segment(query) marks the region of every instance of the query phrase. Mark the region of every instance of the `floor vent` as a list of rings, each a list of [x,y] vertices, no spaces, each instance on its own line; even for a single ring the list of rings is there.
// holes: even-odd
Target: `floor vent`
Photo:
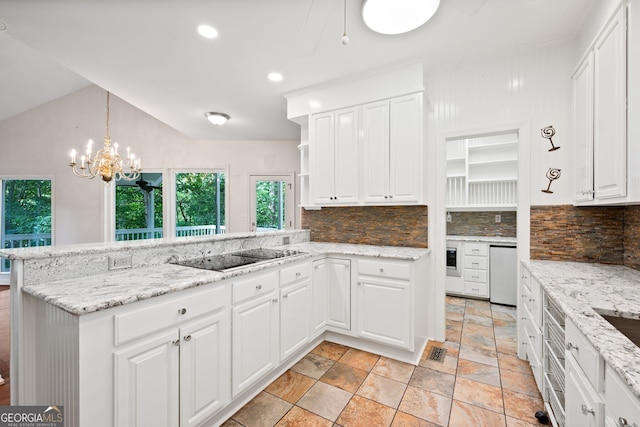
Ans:
[[[441,347],[437,347],[433,346],[430,350],[427,357],[428,360],[434,361],[442,363],[444,362],[447,350]]]

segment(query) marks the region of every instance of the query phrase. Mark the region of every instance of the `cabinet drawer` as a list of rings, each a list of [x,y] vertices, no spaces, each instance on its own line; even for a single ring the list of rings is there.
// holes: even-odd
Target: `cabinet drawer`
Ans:
[[[311,273],[311,262],[305,262],[303,263],[298,263],[292,266],[283,267],[280,271],[280,285],[285,286],[299,281],[310,277]]]
[[[271,292],[278,287],[278,271],[276,270],[271,272],[248,278],[235,281],[232,286],[233,298],[233,304],[235,304],[250,298]]]
[[[479,256],[464,256],[464,267],[470,269],[487,270],[487,258]]]
[[[597,390],[602,390],[602,381],[604,374],[604,361],[597,351],[572,321],[567,318],[565,325],[565,333],[566,351],[574,357],[577,363],[593,386]]]
[[[483,283],[487,283],[487,271],[485,270],[477,270],[465,269],[464,274],[465,281],[470,282]]]
[[[144,335],[164,329],[184,320],[188,320],[203,314],[217,310],[228,304],[226,286],[219,285],[212,289],[185,297],[178,297],[166,302],[154,304],[150,306],[114,316],[115,328],[115,346],[119,345]]]
[[[615,426],[622,425],[626,421],[626,426],[640,426],[640,400],[633,393],[629,387],[610,366],[607,365],[605,375],[605,411],[607,419],[616,422]]]
[[[483,297],[488,297],[489,295],[488,288],[488,284],[484,283],[465,282],[465,294],[474,296]]]
[[[464,242],[464,251],[465,255],[488,256],[488,246],[486,243],[482,243]]]
[[[358,263],[358,270],[360,275],[367,275],[380,277],[393,278],[405,280],[410,280],[411,268],[408,263],[381,261],[360,260]]]

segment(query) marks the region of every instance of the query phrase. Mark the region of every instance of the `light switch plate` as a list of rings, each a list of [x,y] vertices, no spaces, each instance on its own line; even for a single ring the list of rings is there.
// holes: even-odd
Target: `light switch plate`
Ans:
[[[109,256],[108,262],[109,260],[108,269],[111,270],[124,269],[132,267],[132,255],[119,255],[117,256]]]
[[[497,223],[501,223],[501,216],[500,214],[496,214],[495,217],[495,222]]]

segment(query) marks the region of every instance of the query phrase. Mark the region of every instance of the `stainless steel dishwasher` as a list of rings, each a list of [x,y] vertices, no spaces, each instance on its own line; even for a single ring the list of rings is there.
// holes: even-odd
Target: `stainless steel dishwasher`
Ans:
[[[490,276],[489,282],[490,288],[490,301],[494,303],[515,306],[517,303],[517,250],[515,246],[511,245],[491,245],[489,254],[490,264],[489,272]]]

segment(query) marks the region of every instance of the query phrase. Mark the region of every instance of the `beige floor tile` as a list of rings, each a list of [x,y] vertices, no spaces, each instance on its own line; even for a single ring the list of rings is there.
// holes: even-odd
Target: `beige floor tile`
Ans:
[[[457,343],[449,341],[445,341],[442,345],[447,349],[447,356],[449,356],[458,357],[459,355],[460,343]]]
[[[484,408],[495,412],[504,413],[502,390],[501,388],[460,377],[457,376],[453,398],[460,401]]]
[[[261,392],[246,405],[232,416],[233,420],[241,424],[246,427],[273,427],[286,413],[294,405],[266,392]]]
[[[513,355],[517,354],[517,342],[516,338],[511,338],[507,339],[496,339],[496,348],[499,353],[509,354],[513,354]]]
[[[242,424],[241,424],[237,422],[232,419],[228,419],[228,420],[224,422],[221,426],[222,427],[243,427]]]
[[[517,335],[517,329],[515,324],[512,325],[496,327],[494,325],[494,335],[496,339],[508,339]]]
[[[505,415],[522,420],[528,421],[533,419],[535,412],[540,410],[544,410],[544,403],[542,399],[524,394],[518,393],[508,390],[503,390],[505,410]]]
[[[489,351],[496,351],[495,342],[493,336],[490,337],[481,335],[472,335],[463,333],[460,341],[462,345],[467,345],[475,347],[481,349]]]
[[[470,308],[477,308],[491,311],[491,306],[490,302],[486,300],[466,299],[466,305],[467,309]]]
[[[541,426],[532,414],[530,418],[532,421],[530,422],[507,416],[506,415],[507,427],[530,427],[534,426],[539,427]]]
[[[346,427],[387,427],[391,425],[395,413],[395,409],[386,406],[360,396],[354,396],[342,412],[336,421],[336,424]]]
[[[336,361],[340,359],[349,349],[349,347],[339,344],[328,341],[323,341],[310,352],[322,357]]]
[[[459,358],[473,361],[497,367],[499,366],[498,361],[497,353],[495,350],[491,350],[483,349],[464,344],[461,344],[460,349]]]
[[[487,318],[491,320],[492,318],[492,313],[490,307],[480,306],[469,306],[469,304],[467,304],[467,306],[465,310],[465,316],[476,316],[483,317]]]
[[[462,328],[463,322],[451,320],[446,320],[446,337],[447,341],[450,341],[460,343],[461,341]]]
[[[450,374],[418,366],[415,371],[408,385],[437,393],[447,397],[452,397],[456,377]]]
[[[531,369],[528,362],[524,360],[519,359],[516,355],[510,354],[498,353],[498,359],[500,370],[505,369],[518,372],[525,374],[531,374]]]
[[[366,379],[356,393],[358,395],[395,409],[397,408],[402,398],[407,387],[406,383],[403,383],[384,377],[371,373]]]
[[[370,372],[373,368],[377,362],[380,356],[368,352],[350,348],[339,360],[339,362]]]
[[[500,371],[497,367],[484,364],[464,359],[460,359],[458,365],[457,376],[497,387],[501,387],[500,376]]]
[[[416,366],[385,357],[380,357],[380,358],[371,372],[377,375],[395,380],[407,384]]]
[[[501,414],[456,400],[453,400],[449,424],[450,426],[461,427],[506,427],[505,415]]]
[[[275,425],[278,427],[332,427],[334,423],[313,413],[296,406],[295,406]]]
[[[501,316],[495,317],[496,313],[494,311],[493,323],[494,327],[502,327],[513,326],[517,324],[515,320],[507,319],[502,319]]]
[[[466,299],[464,298],[450,296],[446,296],[446,304],[449,305],[459,305],[466,306]]]
[[[529,395],[534,397],[541,398],[541,396],[534,379],[533,375],[528,373],[524,374],[519,372],[513,371],[506,369],[500,369],[501,382],[503,389],[509,390],[520,393]]]
[[[290,370],[282,375],[264,390],[278,397],[291,403],[295,403],[312,387],[315,382],[314,379]]]
[[[335,362],[335,361],[310,353],[309,353],[291,368],[291,370],[315,379],[320,379],[329,369]]]
[[[391,427],[439,427],[438,425],[416,417],[415,416],[398,411],[395,416],[393,421]]]
[[[297,406],[312,412],[324,418],[335,421],[353,395],[339,388],[321,382],[317,382],[298,402]]]
[[[320,380],[325,383],[335,386],[352,393],[356,392],[368,375],[368,372],[339,362],[337,362],[330,368]]]
[[[493,327],[493,321],[491,317],[474,315],[472,314],[465,314],[464,319],[465,324],[474,324],[491,328]]]
[[[493,341],[494,335],[494,328],[490,326],[486,326],[465,322],[462,331],[463,339],[465,335],[480,335],[489,338]]]
[[[457,370],[458,358],[456,357],[450,356],[446,354],[444,362],[440,362],[429,360],[424,358],[419,362],[419,366],[448,374],[455,375]]]
[[[419,418],[445,427],[448,423],[451,405],[452,400],[442,395],[418,388],[409,386],[406,391],[398,409],[401,411]]]

